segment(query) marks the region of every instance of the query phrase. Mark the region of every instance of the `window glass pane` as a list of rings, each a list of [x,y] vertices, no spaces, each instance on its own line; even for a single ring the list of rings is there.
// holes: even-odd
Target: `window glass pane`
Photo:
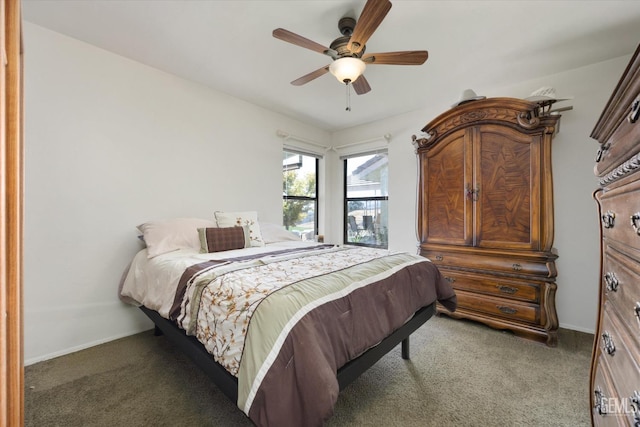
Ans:
[[[304,240],[313,240],[317,232],[317,220],[316,216],[318,204],[317,193],[317,169],[318,161],[315,156],[296,153],[284,150],[283,155],[283,224],[287,229],[296,233]]]
[[[315,222],[316,202],[315,200],[289,200],[283,200],[283,225],[289,230],[301,236],[302,240],[313,240],[315,236]]]
[[[352,157],[345,159],[345,182],[346,186],[345,205],[345,226],[344,243],[351,244],[388,248],[388,158],[387,153],[379,153]]]
[[[388,243],[388,226],[387,222],[388,214],[388,200],[362,200],[354,201],[347,201],[347,221],[345,225],[347,232],[347,243],[355,243],[374,246],[387,247]]]
[[[388,190],[387,186],[388,178],[388,157],[386,153],[355,157],[346,159],[347,187],[347,198],[364,197],[388,196]]]
[[[283,158],[283,196],[298,196],[316,198],[316,158],[314,157],[284,151]]]

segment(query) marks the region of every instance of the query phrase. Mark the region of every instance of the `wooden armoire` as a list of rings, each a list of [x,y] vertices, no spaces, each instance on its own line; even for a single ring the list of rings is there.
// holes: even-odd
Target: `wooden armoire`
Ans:
[[[445,277],[455,289],[458,297],[458,309],[453,314],[440,307],[439,312],[458,318],[473,319],[495,328],[509,330],[519,336],[542,342],[550,346],[556,346],[558,322],[555,305],[556,252],[553,248],[554,224],[551,142],[560,116],[549,114],[550,103],[542,104],[511,98],[491,98],[464,103],[445,112],[421,129],[425,137],[414,139],[419,166],[417,226],[420,240],[419,253],[436,263]]]
[[[595,171],[600,185],[594,194],[598,206],[601,241],[601,260],[598,317],[592,358],[590,388],[592,421],[594,425],[629,426],[640,425],[640,50],[639,46],[619,81],[591,135],[601,144],[596,156]]]

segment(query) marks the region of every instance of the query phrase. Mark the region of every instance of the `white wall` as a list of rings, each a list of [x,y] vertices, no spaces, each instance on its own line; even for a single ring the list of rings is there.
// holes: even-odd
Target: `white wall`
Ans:
[[[117,287],[123,270],[139,247],[134,227],[147,220],[183,216],[212,218],[214,210],[257,210],[261,220],[281,223],[281,172],[282,140],[275,135],[278,128],[328,145],[329,134],[316,128],[154,69],[29,23],[25,23],[25,244],[24,288],[25,314],[25,363],[28,364],[150,328],[151,324],[138,310],[122,304],[117,297]]]
[[[561,105],[573,105],[574,109],[563,113],[559,132],[553,143],[553,162],[555,205],[555,246],[559,255],[556,265],[558,270],[556,306],[561,327],[588,332],[595,331],[599,277],[599,222],[594,202],[591,195],[598,185],[593,172],[595,154],[599,146],[589,135],[631,57],[627,56],[616,59],[506,87],[486,88],[472,88],[479,94],[491,97],[505,96],[524,97],[542,86],[553,86],[562,95],[575,96],[573,101]],[[416,200],[417,162],[410,136],[417,133],[429,122],[447,109],[460,95],[452,94],[450,100],[433,100],[433,107],[337,132],[332,135],[332,145],[337,146],[376,137],[389,132],[394,136],[389,146],[389,226],[390,232],[389,243],[390,249],[416,251],[417,239],[415,230],[416,218]],[[341,230],[342,198],[335,187],[328,211],[333,213],[332,228],[339,237]],[[339,165],[333,164],[334,174],[341,170]]]

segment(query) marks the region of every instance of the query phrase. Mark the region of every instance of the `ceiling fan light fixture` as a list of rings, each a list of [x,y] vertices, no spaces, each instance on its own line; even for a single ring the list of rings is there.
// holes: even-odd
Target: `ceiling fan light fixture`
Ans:
[[[335,60],[329,65],[329,70],[337,79],[339,81],[346,84],[353,83],[365,70],[366,66],[365,62],[358,58],[352,57],[343,57]]]

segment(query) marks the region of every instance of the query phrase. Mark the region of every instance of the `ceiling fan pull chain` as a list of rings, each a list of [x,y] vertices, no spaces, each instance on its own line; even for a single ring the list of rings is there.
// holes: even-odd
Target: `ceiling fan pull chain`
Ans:
[[[351,111],[350,92],[350,86],[349,81],[345,81],[346,91],[346,111]]]

